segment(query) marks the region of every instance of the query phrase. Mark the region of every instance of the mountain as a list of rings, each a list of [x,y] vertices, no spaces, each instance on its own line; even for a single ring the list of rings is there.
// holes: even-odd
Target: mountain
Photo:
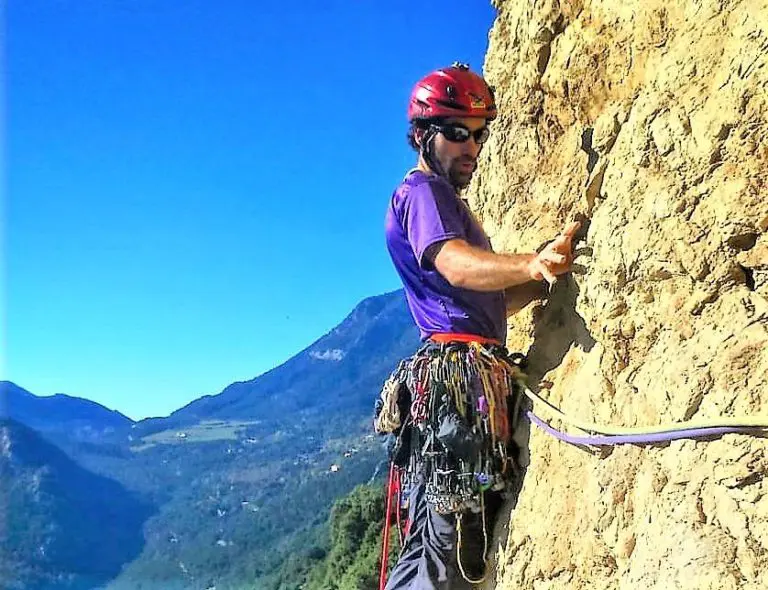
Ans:
[[[402,358],[413,353],[419,345],[418,333],[412,322],[402,290],[362,300],[338,326],[280,366],[252,380],[231,385],[217,395],[201,398],[165,418],[150,419],[137,423],[128,436],[129,448],[108,455],[91,452],[79,457],[90,468],[113,477],[159,504],[158,513],[145,524],[145,544],[140,555],[110,583],[109,590],[202,589],[279,588],[288,561],[321,556],[330,550],[327,523],[332,504],[359,484],[372,480],[386,459],[381,440],[372,434],[371,421],[374,401],[386,377]]]
[[[86,400],[61,396],[42,399],[6,381],[0,389],[10,420],[8,440],[18,440],[2,466],[6,486],[1,488],[16,515],[23,515],[30,529],[22,532],[20,516],[9,529],[0,558],[0,588],[11,572],[22,573],[28,585],[15,587],[38,590],[36,584],[51,582],[51,588],[92,588],[98,582],[110,590],[201,589],[278,589],[292,570],[286,564],[306,558],[315,562],[332,549],[327,523],[333,503],[359,484],[380,479],[385,456],[382,440],[372,434],[371,422],[374,401],[389,373],[419,346],[419,339],[401,290],[365,299],[334,329],[275,369],[251,380],[232,384],[217,395],[202,397],[168,416],[132,423],[128,418]],[[95,528],[98,523],[124,522],[115,542],[105,541],[89,561],[85,549],[101,538]],[[73,538],[68,556],[61,558],[63,538]],[[80,434],[78,439],[66,436],[67,426]],[[82,516],[87,504],[93,503],[93,512]],[[156,507],[150,516],[140,507]],[[28,427],[39,428],[41,437]]]
[[[93,401],[61,394],[43,397],[37,396],[9,381],[0,381],[0,418],[8,418],[21,423],[43,434],[58,437],[64,437],[70,440],[87,441],[99,440],[128,430],[133,423],[131,419],[116,411],[108,409]]]
[[[281,421],[288,417],[316,420],[330,412],[359,417],[371,411],[374,398],[387,373],[395,368],[400,359],[413,353],[419,344],[418,332],[409,313],[403,291],[399,290],[362,300],[341,324],[307,348],[274,369],[252,380],[232,384],[217,395],[200,398],[165,418],[148,419],[137,424],[135,434],[143,435],[165,429],[208,420],[256,419]]]
[[[150,513],[150,507],[116,482],[83,469],[60,450],[28,427],[14,420],[0,419],[0,504],[4,508],[0,514],[0,587],[10,590],[85,590],[102,584],[117,575],[123,565],[137,556],[143,543],[141,526]]]

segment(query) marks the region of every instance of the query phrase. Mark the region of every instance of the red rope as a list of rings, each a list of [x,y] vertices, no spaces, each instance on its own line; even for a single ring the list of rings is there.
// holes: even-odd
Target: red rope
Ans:
[[[398,530],[398,534],[401,548],[403,546],[405,533],[402,521],[402,499],[401,476],[400,470],[398,469],[395,474],[396,482],[396,505],[395,509],[396,513],[396,518]]]
[[[381,565],[380,572],[379,589],[384,590],[386,585],[389,548],[390,526],[390,518],[392,506],[392,500],[395,493],[395,477],[396,472],[394,463],[391,463],[387,487],[386,500],[386,507],[382,545]]]

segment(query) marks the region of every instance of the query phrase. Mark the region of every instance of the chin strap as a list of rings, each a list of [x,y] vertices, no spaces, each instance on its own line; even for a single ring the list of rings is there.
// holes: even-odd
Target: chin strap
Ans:
[[[422,146],[421,153],[425,161],[431,170],[436,174],[444,178],[453,186],[450,177],[439,162],[435,155],[434,142],[438,132],[437,126],[430,125],[425,132],[422,141]],[[459,190],[455,186],[454,189]]]

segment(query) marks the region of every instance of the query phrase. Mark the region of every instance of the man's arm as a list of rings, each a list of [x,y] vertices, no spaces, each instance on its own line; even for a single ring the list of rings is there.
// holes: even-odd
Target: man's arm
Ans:
[[[517,285],[521,285],[532,280],[531,263],[538,255],[534,253],[518,254],[501,254],[487,251],[471,245],[462,239],[452,239],[438,244],[427,252],[427,256],[441,275],[453,286],[478,291],[497,291]]]
[[[537,299],[544,299],[547,295],[546,283],[542,281],[530,281],[526,283],[505,289],[504,294],[507,316],[512,315],[522,310],[533,301]]]
[[[424,254],[444,278],[453,286],[478,291],[497,291],[529,282],[545,280],[551,285],[557,280],[557,276],[570,271],[573,259],[572,248],[572,240],[580,226],[580,222],[571,222],[560,235],[551,242],[539,253],[501,254],[487,251],[471,245],[463,239],[457,238],[435,243],[425,250]]]

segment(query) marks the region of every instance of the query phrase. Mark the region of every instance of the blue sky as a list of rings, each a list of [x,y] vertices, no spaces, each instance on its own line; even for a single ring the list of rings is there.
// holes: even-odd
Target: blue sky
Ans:
[[[5,309],[7,328],[2,376],[40,396],[60,392],[92,399],[135,418],[166,414],[201,395],[217,393],[231,382],[250,379],[276,366],[334,327],[361,299],[400,287],[383,242],[383,217],[389,194],[415,158],[405,142],[407,96],[419,76],[458,59],[481,69],[494,14],[490,1],[310,1],[268,4],[247,0],[54,0],[14,0],[6,4],[5,236]]]

